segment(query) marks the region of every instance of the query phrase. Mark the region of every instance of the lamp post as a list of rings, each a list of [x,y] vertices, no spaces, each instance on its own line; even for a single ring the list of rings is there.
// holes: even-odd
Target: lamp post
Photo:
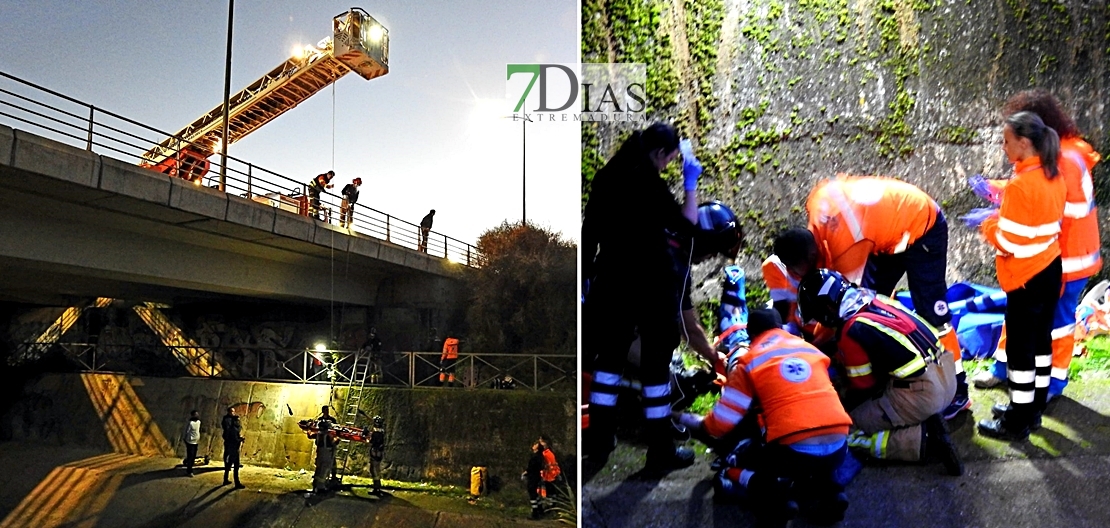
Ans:
[[[230,95],[232,46],[233,15],[234,9],[234,0],[229,0],[229,9],[227,31],[227,42],[225,68],[222,139],[221,144],[221,163],[219,183],[219,190],[226,192],[226,178],[227,152],[229,140],[229,99]]]
[[[528,121],[527,117],[522,120],[522,227],[526,225],[526,125]]]
[[[522,123],[522,226],[526,224],[526,124],[531,121],[530,117],[526,114],[519,115],[514,113],[513,115],[501,116],[504,119],[520,120]]]

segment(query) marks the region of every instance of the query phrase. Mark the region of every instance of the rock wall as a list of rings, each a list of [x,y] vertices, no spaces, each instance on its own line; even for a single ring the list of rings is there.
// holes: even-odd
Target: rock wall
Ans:
[[[1110,152],[1106,128],[1110,115],[1105,99],[1110,80],[1106,61],[1110,46],[1110,5],[1100,0],[1005,0],[987,1],[871,0],[583,0],[583,62],[639,62],[647,64],[648,121],[670,121],[693,140],[706,171],[699,188],[700,197],[725,200],[743,220],[748,244],[740,260],[751,278],[759,277],[758,264],[769,252],[772,235],[783,227],[805,224],[804,200],[815,182],[840,172],[891,175],[917,184],[936,198],[950,220],[949,279],[995,283],[992,254],[975,233],[954,219],[980,204],[963,183],[969,174],[1003,177],[1010,170],[1000,149],[1003,101],[1017,91],[1039,86],[1055,93],[1072,113],[1086,138],[1101,152]],[[637,124],[621,123],[583,124],[583,198],[587,197],[591,177]],[[1110,196],[1105,163],[1095,169],[1096,195],[1105,207]],[[701,295],[716,295],[718,261],[697,268],[697,280],[713,272]],[[681,178],[675,163],[666,175],[678,189]],[[1107,232],[1106,207],[1099,211],[1103,233]]]
[[[49,374],[28,385],[23,395],[0,421],[0,438],[96,448],[116,452],[162,456],[185,456],[181,433],[191,410],[201,411],[202,427],[199,455],[209,454],[218,465],[223,453],[220,422],[228,406],[236,406],[246,439],[241,456],[245,464],[313,470],[312,444],[297,425],[298,420],[315,417],[329,400],[329,386],[229,381],[205,379],[136,377],[114,374]],[[492,477],[515,480],[526,464],[532,443],[541,433],[550,437],[564,469],[573,473],[576,457],[576,410],[573,394],[545,392],[442,389],[417,390],[374,388],[365,390],[360,408],[369,416],[382,415],[386,420],[387,442],[384,475],[388,478],[466,485],[472,465],[488,465]],[[360,444],[352,453],[359,474],[366,474],[366,446]],[[343,400],[345,389],[337,389],[333,402],[337,407]]]

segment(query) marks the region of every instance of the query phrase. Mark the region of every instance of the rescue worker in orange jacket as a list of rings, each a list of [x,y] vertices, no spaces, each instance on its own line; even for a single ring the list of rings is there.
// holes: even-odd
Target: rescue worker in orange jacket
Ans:
[[[829,358],[810,344],[782,329],[781,319],[775,310],[761,309],[749,313],[748,328],[752,340],[749,352],[739,358],[737,365],[730,372],[719,401],[705,418],[691,414],[680,414],[676,417],[697,437],[732,451],[724,460],[725,466],[714,478],[715,492],[723,498],[748,498],[760,525],[783,525],[799,511],[798,503],[808,498],[813,501],[813,508],[805,512],[812,521],[830,525],[842,519],[849,502],[833,474],[844,460],[847,448],[846,440],[851,420],[841,405],[828,374]],[[758,416],[765,425],[765,438],[758,435],[736,441],[735,431],[749,429]]]
[[[1003,130],[1003,149],[1014,166],[1014,176],[1006,186],[998,212],[982,221],[979,231],[996,250],[996,272],[1000,286],[1008,294],[1005,322],[1009,334],[1007,350],[1009,384],[1011,404],[994,408],[997,419],[979,421],[978,428],[982,434],[1010,440],[1024,440],[1039,421],[1046,402],[1051,368],[1052,342],[1052,314],[1060,298],[1062,268],[1059,235],[1066,202],[1067,186],[1058,166],[1060,144],[1056,132],[1032,112],[1019,112],[1008,117]]]
[[[1052,335],[1052,363],[1048,392],[1048,401],[1060,395],[1066,385],[1075,339],[1075,312],[1089,278],[1101,270],[1100,241],[1091,170],[1100,160],[1100,156],[1089,144],[1082,140],[1075,122],[1063,109],[1059,101],[1049,91],[1038,89],[1020,92],[1006,102],[1005,116],[1026,110],[1037,114],[1047,126],[1055,130],[1060,137],[1061,149],[1059,168],[1067,188],[1060,238],[1063,292],[1055,308]],[[1006,379],[1006,327],[994,356],[996,360],[990,371],[984,371],[974,380],[976,385],[984,389],[998,385]],[[1000,197],[1007,180],[989,182],[994,197]]]
[[[820,348],[832,340],[835,336],[831,330],[818,324],[803,321],[797,306],[797,294],[799,281],[811,270],[817,269],[818,249],[813,235],[807,228],[793,227],[777,235],[773,243],[773,254],[762,263],[762,274],[775,310],[778,311],[784,322],[784,328],[796,335],[802,336],[811,343]]]
[[[546,499],[554,497],[558,491],[555,485],[556,480],[561,474],[561,469],[557,461],[557,458],[552,449],[550,441],[544,436],[541,435],[538,440],[541,447],[544,460],[544,466],[540,473],[543,487],[541,491],[541,496]]]
[[[452,384],[455,382],[455,365],[458,355],[459,339],[452,337],[447,337],[444,342],[440,361],[439,380],[440,386],[445,383]]]
[[[953,397],[956,382],[953,357],[940,342],[935,330],[925,320],[894,301],[852,284],[836,271],[821,269],[805,277],[799,287],[799,306],[804,317],[839,330],[836,358],[846,374],[847,386],[845,405],[857,430],[849,439],[849,446],[864,449],[874,458],[908,461],[920,461],[931,455],[940,459],[950,475],[957,476],[963,473],[962,463],[951,443],[940,412]]]
[[[818,245],[818,266],[839,271],[849,280],[883,295],[892,296],[899,280],[906,275],[915,311],[940,333],[941,341],[954,356],[957,379],[957,392],[942,414],[948,420],[971,407],[956,334],[950,325],[951,317],[946,300],[947,286],[945,281],[948,241],[947,222],[936,201],[916,186],[896,179],[884,177],[859,177],[840,175],[837,179],[823,181],[812,191],[807,201],[809,225]]]

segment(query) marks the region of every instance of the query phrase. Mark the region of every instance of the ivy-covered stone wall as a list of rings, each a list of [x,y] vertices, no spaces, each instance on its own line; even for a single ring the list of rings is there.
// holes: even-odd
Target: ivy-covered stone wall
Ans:
[[[974,232],[954,219],[982,203],[966,188],[965,177],[977,173],[1000,178],[1010,169],[1001,151],[1002,103],[1017,91],[1040,86],[1054,92],[1072,113],[1088,141],[1100,152],[1110,153],[1107,56],[1110,52],[1110,5],[1100,0],[999,0],[995,2],[922,0],[583,0],[582,62],[639,62],[647,64],[648,121],[672,122],[693,141],[706,171],[699,185],[699,198],[723,200],[742,218],[748,242],[740,259],[758,291],[759,263],[769,253],[772,236],[783,227],[805,224],[804,202],[814,183],[839,172],[889,175],[910,181],[935,196],[950,220],[949,279],[995,283],[992,253]],[[591,178],[637,123],[584,123],[582,139],[583,200],[587,200]],[[698,297],[716,296],[718,261],[699,266],[694,275],[703,290]],[[1108,232],[1105,212],[1110,196],[1105,163],[1095,170],[1102,231]],[[666,174],[677,190],[681,180],[676,162]]]

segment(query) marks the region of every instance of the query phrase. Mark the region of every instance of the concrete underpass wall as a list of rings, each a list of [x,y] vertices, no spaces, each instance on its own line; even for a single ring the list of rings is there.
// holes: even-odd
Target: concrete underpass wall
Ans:
[[[243,463],[312,471],[312,443],[296,425],[299,419],[314,417],[329,400],[329,386],[178,378],[135,377],[118,374],[48,374],[28,384],[23,396],[0,421],[0,438],[96,448],[111,451],[150,455],[183,456],[182,430],[192,408],[202,413],[202,433],[199,455],[210,454],[217,465],[223,451],[219,424],[228,406],[237,405],[244,431]],[[482,390],[373,388],[365,391],[361,408],[369,415],[381,414],[386,420],[387,437],[385,478],[466,485],[472,465],[488,465],[491,477],[507,481],[515,479],[525,467],[532,441],[541,434],[549,435],[565,471],[573,472],[576,456],[575,402],[572,394]],[[365,474],[366,446],[360,444],[353,452],[358,473]],[[338,406],[343,395],[341,388],[334,403]]]

